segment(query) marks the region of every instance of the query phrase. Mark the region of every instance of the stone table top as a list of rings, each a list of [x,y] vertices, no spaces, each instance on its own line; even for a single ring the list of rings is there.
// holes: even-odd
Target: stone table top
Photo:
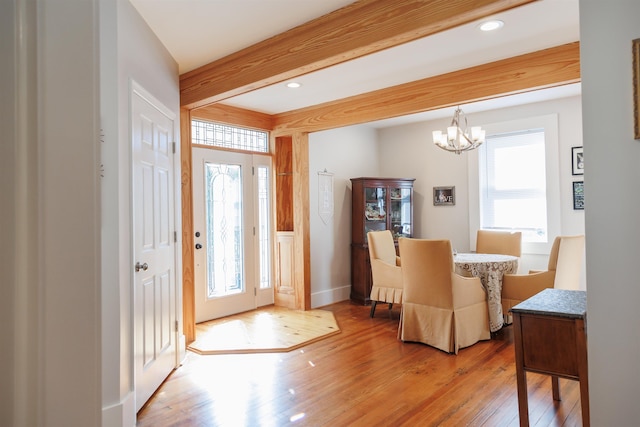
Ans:
[[[544,290],[530,298],[512,307],[511,312],[516,313],[552,315],[570,318],[586,318],[586,291],[556,289],[550,288]]]

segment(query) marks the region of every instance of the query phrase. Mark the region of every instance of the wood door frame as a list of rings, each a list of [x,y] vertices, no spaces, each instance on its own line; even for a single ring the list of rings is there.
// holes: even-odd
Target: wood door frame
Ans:
[[[183,330],[187,344],[195,340],[195,292],[194,269],[194,239],[192,179],[192,167],[191,120],[197,118],[234,125],[240,124],[254,128],[258,128],[266,122],[270,122],[267,115],[246,110],[218,106],[217,108],[193,110],[182,108],[180,117],[181,139],[181,167],[182,213],[183,299]],[[293,144],[293,163],[294,185],[294,231],[294,244],[296,248],[294,259],[294,309],[310,310],[311,306],[310,273],[309,204],[309,183],[308,134],[299,132],[292,136]],[[271,230],[271,240],[275,246],[276,231]],[[271,144],[272,149],[271,156],[275,154],[273,150],[274,144]],[[229,119],[231,113],[234,119]]]

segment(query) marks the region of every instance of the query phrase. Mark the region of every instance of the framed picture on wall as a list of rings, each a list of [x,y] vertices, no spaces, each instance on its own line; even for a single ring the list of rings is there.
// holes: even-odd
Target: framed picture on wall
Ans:
[[[573,210],[584,210],[584,181],[573,181]]]
[[[583,175],[584,173],[583,147],[582,146],[578,147],[572,147],[572,175]]]
[[[448,187],[433,187],[433,200],[434,206],[451,205],[455,205],[455,186],[450,186]]]

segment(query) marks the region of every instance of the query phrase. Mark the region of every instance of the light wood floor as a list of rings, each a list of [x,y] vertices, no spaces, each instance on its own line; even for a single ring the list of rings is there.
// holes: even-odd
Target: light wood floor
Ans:
[[[255,310],[201,323],[196,325],[196,340],[188,346],[189,350],[204,355],[279,352],[288,352],[340,332],[334,315],[332,311],[318,309],[303,311],[284,308],[271,305]]]
[[[390,318],[386,305],[378,305],[375,318],[369,318],[369,307],[342,302],[322,308],[334,311],[341,333],[287,353],[223,355],[199,355],[190,352],[184,364],[169,377],[138,415],[138,426],[440,426],[519,426],[512,327],[503,328],[492,339],[461,350],[456,357],[422,344],[404,343],[396,339],[398,310],[395,306]],[[550,377],[528,373],[530,426],[581,426],[578,382],[560,379],[562,402],[553,402]]]

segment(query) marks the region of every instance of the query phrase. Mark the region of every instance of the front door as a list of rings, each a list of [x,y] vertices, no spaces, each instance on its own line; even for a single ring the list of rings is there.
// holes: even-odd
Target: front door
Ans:
[[[259,305],[273,302],[270,274],[270,257],[264,259],[261,244],[270,252],[268,241],[260,240],[260,235],[268,235],[268,228],[261,227],[259,214],[262,210],[260,204],[254,165],[254,156],[249,154],[195,147],[193,151],[193,189],[195,245],[195,309],[196,323],[254,309]],[[267,300],[262,299],[260,295],[267,295]]]
[[[133,249],[134,323],[135,327],[134,340],[135,354],[134,358],[136,411],[140,409],[174,368],[176,364],[177,342],[176,296],[177,286],[175,282],[176,258],[174,196],[174,118],[168,110],[140,89],[134,89],[132,96],[132,157]]]

